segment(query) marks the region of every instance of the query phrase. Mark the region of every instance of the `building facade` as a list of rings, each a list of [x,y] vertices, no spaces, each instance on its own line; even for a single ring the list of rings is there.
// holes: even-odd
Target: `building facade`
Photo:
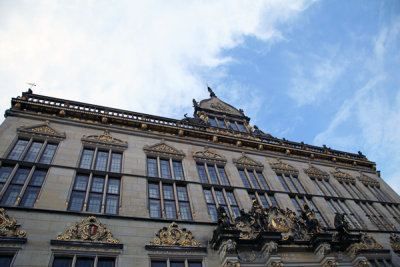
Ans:
[[[279,139],[261,131],[257,126],[250,127],[250,119],[244,112],[222,101],[209,88],[210,98],[198,102],[193,100],[194,116],[179,120],[33,94],[31,90],[11,100],[11,108],[5,112],[6,119],[0,127],[0,162],[0,266],[100,266],[208,267],[219,266],[400,266],[400,198],[381,178],[376,166],[361,153],[356,154]]]

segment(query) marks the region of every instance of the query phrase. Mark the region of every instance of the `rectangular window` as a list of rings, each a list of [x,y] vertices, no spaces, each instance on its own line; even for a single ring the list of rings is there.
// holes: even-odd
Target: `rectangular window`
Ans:
[[[219,184],[219,183],[216,172],[214,166],[207,165],[208,169],[208,171],[210,178],[212,184]]]
[[[201,183],[202,182],[203,183],[210,184],[208,183],[220,185],[218,184],[228,185],[229,187],[229,181],[223,166],[218,166],[214,164],[201,163],[197,163],[197,167]]]
[[[172,185],[163,185],[163,189],[164,205],[165,214],[167,219],[176,219],[177,215],[176,214],[175,200],[174,196],[173,187]]]
[[[81,157],[80,166],[79,166],[80,168],[89,169],[91,168],[91,165],[94,153],[94,150],[86,149],[84,149]]]
[[[237,127],[235,122],[233,121],[234,122],[230,122],[230,127],[235,131],[239,131],[239,129]]]
[[[283,187],[286,192],[290,192],[290,190],[283,178],[281,174],[278,174],[277,176]]]
[[[172,161],[173,165],[174,175],[175,176],[175,180],[184,180],[184,175],[182,166],[182,162],[176,161]]]
[[[169,160],[160,159],[161,178],[164,178],[171,179],[171,173],[170,169]]]
[[[53,261],[53,263],[52,267],[115,267],[115,259],[113,258],[94,257],[84,256],[56,256]]]
[[[105,213],[110,214],[118,214],[119,201],[120,187],[120,179],[110,178],[109,177],[106,198]]]
[[[13,169],[13,167],[9,166],[1,166],[0,169],[0,190],[2,189],[7,180],[11,173]]]
[[[35,141],[30,145],[30,147],[24,158],[24,161],[34,162],[36,159],[38,155],[43,144],[43,142],[39,142]]]
[[[256,173],[258,177],[259,181],[260,181],[263,188],[263,189],[268,190],[270,190],[270,188],[267,183],[264,176],[263,175],[260,171],[257,171]]]
[[[156,218],[160,218],[161,216],[161,205],[160,196],[159,185],[157,184],[149,183],[148,187],[149,193],[149,205],[150,217]]]
[[[2,199],[1,204],[8,205],[14,205],[15,201],[16,201],[27,178],[29,174],[30,170],[30,169],[25,168],[22,168],[18,169],[13,178]]]
[[[241,177],[243,183],[246,188],[250,188],[259,189],[270,190],[270,188],[266,182],[265,178],[264,177],[261,172],[262,171],[257,171],[253,169],[247,169],[247,168],[243,170],[242,169],[238,169],[240,177]]]
[[[212,194],[211,190],[205,189],[203,190],[205,198],[208,208],[209,213],[212,221],[216,222],[218,218],[217,216],[217,212],[215,203],[214,198]]]
[[[151,267],[168,267],[166,266],[173,267],[202,267],[202,265],[201,261],[185,260],[152,260],[151,263]],[[169,262],[169,266],[168,264]]]
[[[226,174],[224,167],[218,166],[217,167],[219,176],[223,185],[225,185],[229,186],[230,185],[227,177]]]
[[[232,212],[231,216],[232,214],[235,218],[236,217],[240,216],[240,210],[238,206],[235,198],[233,192],[227,191],[225,192],[227,199],[225,199],[224,193],[225,189],[219,190],[214,190],[216,199],[215,200],[211,190],[207,189],[203,189],[204,194],[205,198],[208,208],[210,216],[212,221],[217,221],[217,209],[215,203],[217,203],[219,208],[220,207],[224,207],[225,210],[229,215],[231,210]]]
[[[243,170],[238,170],[239,172],[239,174],[241,178],[244,185],[244,187],[248,188],[252,188],[245,174],[245,171]]]
[[[198,174],[199,172],[200,181],[203,183],[209,183],[207,177],[207,176],[204,165],[202,164],[197,164]]]
[[[157,158],[147,158],[147,173],[149,177],[158,177]]]
[[[182,186],[178,186],[176,187],[177,191],[177,194],[179,206],[181,217],[182,220],[192,220],[191,210],[190,208],[189,199],[187,194],[186,187]]]
[[[20,158],[28,143],[28,141],[26,140],[20,140],[22,139],[18,140],[14,147],[8,156],[8,159],[18,160]]]
[[[239,130],[244,133],[247,133],[247,131],[243,124],[244,123],[237,123],[239,127]]]
[[[253,172],[251,171],[249,171],[247,172],[250,178],[250,180],[252,183],[254,188],[256,189],[260,189],[259,183],[258,182]]]
[[[39,162],[42,163],[46,164],[50,164],[52,160],[54,155],[57,148],[57,145],[53,144],[47,144],[45,149],[41,157]]]
[[[223,119],[217,118],[218,122],[220,128],[226,129],[226,127],[225,123]]]
[[[284,188],[285,192],[301,193],[305,194],[306,193],[304,188],[298,178],[297,175],[287,174],[277,174],[279,180]]]
[[[43,170],[35,170],[30,180],[27,188],[21,201],[20,206],[31,207],[33,207],[41,188],[45,177],[47,172]]]
[[[218,126],[214,118],[209,117],[209,120],[208,120],[211,126],[214,127],[218,127]]]
[[[98,151],[95,165],[95,170],[106,171],[107,164],[108,158],[108,152],[104,151]]]
[[[122,154],[118,153],[112,153],[111,156],[111,161],[110,172],[114,172],[118,173],[121,172],[122,160]]]

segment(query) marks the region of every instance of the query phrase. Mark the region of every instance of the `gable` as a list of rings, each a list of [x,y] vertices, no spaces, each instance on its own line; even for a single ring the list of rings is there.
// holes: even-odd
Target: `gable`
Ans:
[[[114,147],[120,149],[126,149],[128,146],[127,142],[116,138],[112,137],[109,131],[105,130],[103,134],[99,135],[84,135],[81,140],[85,144],[100,146]]]
[[[378,185],[380,185],[379,181],[366,175],[362,173],[361,172],[359,177],[357,177],[359,181],[366,185],[380,186]]]
[[[279,173],[289,173],[298,174],[298,170],[294,167],[288,164],[281,162],[281,160],[279,159],[276,160],[279,162],[275,163],[270,163],[271,168],[276,172]]]
[[[216,97],[211,97],[211,98],[200,101],[199,107],[201,108],[224,113],[240,116],[244,117],[244,114],[232,106],[222,101]]]
[[[308,169],[304,169],[305,173],[311,178],[316,178],[327,179],[325,180],[329,179],[329,174],[326,172],[321,170],[310,164],[310,167]]]
[[[264,167],[261,163],[254,160],[250,158],[243,153],[241,157],[237,159],[233,159],[233,163],[238,167],[252,168],[257,169],[263,169]]]
[[[145,145],[143,149],[146,154],[165,155],[171,157],[175,157],[182,158],[186,155],[183,152],[169,145],[167,145],[163,140],[159,143],[155,144],[151,146]]]
[[[193,152],[193,158],[198,161],[204,161],[215,162],[224,163],[224,165],[227,161],[225,157],[216,153],[212,151],[206,146],[205,146],[203,150]]]
[[[344,182],[348,182],[355,183],[355,178],[350,175],[339,170],[335,166],[335,172],[331,172],[334,177],[339,181]]]
[[[36,136],[40,137],[56,139],[60,140],[65,139],[65,133],[61,133],[55,130],[51,127],[50,126],[48,120],[46,123],[38,124],[39,125],[30,126],[26,127],[24,126],[17,128],[17,133],[20,135],[25,135]]]

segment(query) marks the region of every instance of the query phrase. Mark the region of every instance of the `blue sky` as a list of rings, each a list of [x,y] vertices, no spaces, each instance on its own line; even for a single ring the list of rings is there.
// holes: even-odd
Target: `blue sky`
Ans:
[[[25,82],[34,82],[38,85],[33,91],[37,93],[175,118],[192,113],[192,98],[200,100],[208,97],[207,84],[212,87],[219,98],[245,111],[252,119],[252,123],[276,137],[353,152],[361,151],[371,160],[377,162],[377,169],[382,171],[382,176],[396,191],[400,192],[399,174],[400,170],[400,1],[333,0],[321,1],[227,1],[136,1],[10,1],[0,1],[0,79],[2,83],[0,106],[1,110],[9,108],[9,99],[27,89]]]

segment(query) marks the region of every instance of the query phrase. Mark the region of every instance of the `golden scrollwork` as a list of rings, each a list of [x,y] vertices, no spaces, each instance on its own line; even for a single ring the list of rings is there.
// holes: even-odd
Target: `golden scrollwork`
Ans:
[[[60,133],[51,128],[49,124],[49,121],[46,121],[45,123],[38,125],[27,127],[22,126],[17,129],[17,133],[20,134],[25,135],[38,136],[48,138],[53,138],[58,139],[60,140],[65,138],[65,133]]]
[[[15,218],[10,219],[8,215],[5,212],[4,208],[0,208],[0,236],[7,237],[15,237],[22,238],[26,236],[26,232],[18,229],[21,225],[21,224],[17,222]]]
[[[216,153],[212,151],[206,146],[205,146],[203,150],[193,152],[193,157],[195,160],[214,161],[221,162],[225,163],[227,161],[225,157]]]
[[[339,266],[338,262],[335,260],[329,260],[322,266],[325,267],[335,267]]]
[[[186,155],[183,152],[169,145],[168,145],[162,140],[161,142],[154,145],[150,146],[145,145],[143,149],[146,152],[144,153],[152,154],[167,155],[180,158],[182,158]]]
[[[309,177],[314,178],[319,178],[327,180],[329,179],[329,173],[326,172],[321,170],[310,164],[310,167],[306,169],[304,169],[304,171]]]
[[[364,184],[367,185],[379,186],[380,185],[379,181],[368,176],[360,172],[360,176],[356,178],[360,181]]]
[[[193,235],[192,235],[191,231],[187,231],[186,228],[180,228],[177,223],[173,222],[167,227],[164,227],[157,232],[155,236],[154,240],[149,243],[150,245],[159,246],[171,246],[192,247],[201,247],[201,244],[195,240]]]
[[[248,167],[252,168],[261,169],[264,167],[261,163],[254,160],[250,158],[243,153],[241,157],[237,159],[233,159],[233,163],[237,166],[241,166]]]
[[[370,262],[367,260],[363,259],[359,261],[356,266],[359,267],[364,267],[371,266]]]
[[[272,262],[269,266],[270,267],[284,267],[284,264],[283,263],[278,261],[276,261]]]
[[[63,234],[57,236],[57,240],[64,241],[71,241],[92,242],[105,243],[114,244],[118,244],[119,240],[115,239],[109,229],[99,221],[93,216],[84,219],[70,228]]]
[[[288,164],[284,163],[279,159],[276,160],[279,162],[274,163],[270,163],[271,168],[276,172],[290,173],[297,174],[298,174],[299,171],[294,167]]]
[[[127,141],[125,141],[112,137],[109,131],[105,130],[103,134],[99,135],[83,135],[82,139],[81,139],[83,143],[93,144],[97,145],[114,146],[124,149],[127,148],[128,145]]]
[[[338,181],[347,182],[355,183],[355,178],[348,174],[341,171],[336,167],[335,168],[335,172],[331,172],[332,174]]]
[[[371,236],[366,233],[363,233],[361,236],[361,242],[349,248],[349,252],[356,254],[363,250],[381,250],[385,248],[380,244]]]
[[[390,240],[392,248],[395,251],[400,251],[400,236],[395,234],[396,233],[391,233]]]

